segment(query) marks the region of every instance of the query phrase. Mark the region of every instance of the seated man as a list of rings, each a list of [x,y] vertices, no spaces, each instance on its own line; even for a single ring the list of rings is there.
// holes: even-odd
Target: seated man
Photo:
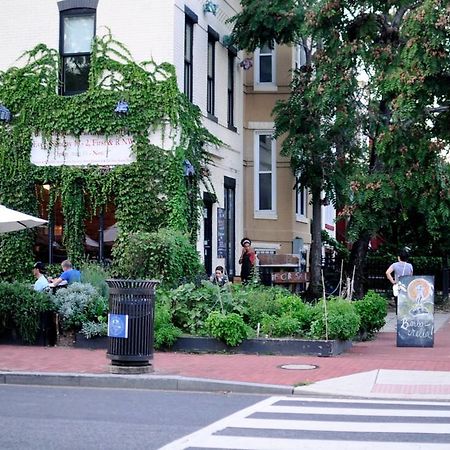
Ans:
[[[75,282],[81,282],[81,273],[77,270],[72,267],[71,261],[65,259],[61,264],[63,271],[59,277],[54,279],[50,280],[54,287],[55,286],[67,284],[71,284]]]
[[[36,262],[33,267],[33,273],[37,280],[35,281],[33,289],[36,291],[40,292],[45,290],[49,287],[49,283],[46,277],[45,276],[45,267],[43,263],[41,262]]]

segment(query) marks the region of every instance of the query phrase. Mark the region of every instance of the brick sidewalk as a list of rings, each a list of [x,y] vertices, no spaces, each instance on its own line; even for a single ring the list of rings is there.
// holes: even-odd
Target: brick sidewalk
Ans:
[[[376,339],[372,341],[357,343],[347,352],[336,357],[291,356],[259,355],[195,354],[156,352],[153,363],[156,375],[174,375],[232,381],[285,385],[293,385],[313,382],[378,369],[441,371],[450,371],[450,323],[449,318],[435,335],[435,344],[433,348],[396,348],[396,334],[391,332],[379,333]],[[0,345],[0,371],[48,372],[65,373],[90,373],[95,374],[108,373],[108,361],[105,350],[89,350],[66,347],[47,347]],[[289,364],[301,365],[305,364],[319,366],[312,370],[287,370],[280,367]]]

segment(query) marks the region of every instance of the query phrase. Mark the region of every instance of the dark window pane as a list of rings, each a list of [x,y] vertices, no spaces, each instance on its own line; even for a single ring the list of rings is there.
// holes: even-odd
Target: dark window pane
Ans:
[[[259,161],[259,171],[272,171],[272,151],[271,136],[267,135],[259,135],[259,146],[260,150]]]
[[[63,60],[64,94],[73,94],[83,92],[88,89],[88,78],[90,66],[90,58],[89,54],[84,56],[78,56],[64,57]]]
[[[264,82],[272,82],[272,56],[267,55],[269,56],[260,56],[260,76],[259,80],[261,83]]]
[[[259,210],[272,210],[272,176],[269,172],[269,174],[259,174]]]

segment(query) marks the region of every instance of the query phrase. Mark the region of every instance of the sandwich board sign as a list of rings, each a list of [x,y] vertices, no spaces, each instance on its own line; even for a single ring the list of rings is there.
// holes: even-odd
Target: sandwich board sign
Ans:
[[[433,347],[434,343],[434,276],[402,276],[399,280],[399,290],[397,310],[397,347]]]

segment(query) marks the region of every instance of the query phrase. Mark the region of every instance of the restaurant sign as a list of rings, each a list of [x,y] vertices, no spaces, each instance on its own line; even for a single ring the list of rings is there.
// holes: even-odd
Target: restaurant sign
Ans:
[[[58,139],[54,137],[50,140],[44,140],[41,135],[34,136],[32,141],[31,158],[32,163],[39,166],[59,166],[63,165],[72,166],[85,166],[89,165],[110,166],[129,164],[135,161],[135,157],[132,151],[132,147],[134,142],[132,136],[112,136],[107,138],[104,136],[85,134],[78,138],[74,136],[65,136]]]

